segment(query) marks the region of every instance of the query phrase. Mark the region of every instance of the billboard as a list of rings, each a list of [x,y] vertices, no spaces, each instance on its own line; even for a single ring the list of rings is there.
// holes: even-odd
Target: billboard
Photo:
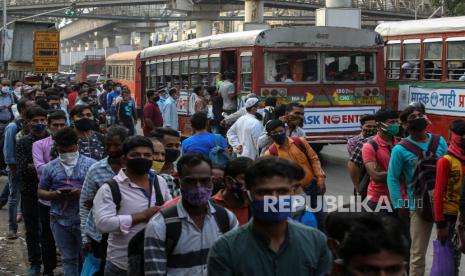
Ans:
[[[58,72],[59,66],[59,57],[60,53],[59,48],[60,47],[59,32],[57,31],[35,31],[34,34],[34,43],[33,54],[34,58],[33,67],[35,73],[54,73]]]

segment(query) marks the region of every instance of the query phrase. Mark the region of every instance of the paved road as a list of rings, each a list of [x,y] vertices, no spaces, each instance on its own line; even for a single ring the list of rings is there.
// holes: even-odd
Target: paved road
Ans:
[[[348,156],[345,145],[331,145],[325,147],[321,153],[321,160],[325,171],[327,175],[327,195],[341,195],[347,198],[352,194],[352,185],[346,167]],[[7,210],[5,207],[0,210],[0,275],[24,275],[27,264],[27,257],[24,236],[23,223],[20,224],[20,239],[13,241],[9,241],[4,238],[8,228],[7,223],[8,217]],[[431,245],[428,252],[427,265],[427,276],[431,268],[432,256],[432,247]],[[465,260],[462,260],[461,270],[463,275],[465,275]],[[2,188],[5,182],[5,177],[0,177],[0,188]],[[435,231],[431,237],[435,237]]]

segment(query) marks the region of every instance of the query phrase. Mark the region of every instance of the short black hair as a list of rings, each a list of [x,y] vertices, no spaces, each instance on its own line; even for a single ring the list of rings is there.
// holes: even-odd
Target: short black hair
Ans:
[[[158,92],[154,90],[149,90],[148,92],[147,90],[146,96],[149,98],[154,96],[156,92],[157,94]]]
[[[268,121],[265,126],[265,128],[268,134],[273,131],[279,127],[285,127],[284,123],[280,120],[278,119],[274,119],[269,121]]]
[[[202,90],[202,87],[201,86],[197,86],[193,88],[193,93],[196,93],[194,94],[199,95]]]
[[[461,119],[456,119],[458,120],[454,120],[450,125],[450,130],[454,133],[461,136],[464,135],[465,135],[465,121]]]
[[[116,125],[112,125],[114,126],[109,127],[106,134],[105,138],[108,139],[118,136],[121,141],[125,141],[129,136],[129,132],[128,129],[122,126]]]
[[[366,114],[362,115],[360,119],[360,123],[362,126],[368,121],[376,120],[375,119],[375,115],[373,114]]]
[[[209,86],[207,89],[207,93],[211,96],[215,95],[214,94],[217,90],[218,89],[214,86]]]
[[[165,128],[159,127],[160,128],[156,128],[151,132],[150,132],[149,136],[152,137],[159,139],[161,139],[160,140],[164,138],[164,136],[172,136],[180,138],[181,137],[179,132],[173,129],[169,128]]]
[[[22,99],[18,101],[17,106],[18,112],[21,113],[23,109],[25,109],[27,106],[27,102],[31,100],[28,99]]]
[[[54,143],[59,146],[64,146],[64,147],[78,144],[78,136],[75,130],[71,128],[67,127],[58,131],[53,137]]]
[[[245,179],[247,189],[249,189],[255,185],[259,179],[268,178],[279,176],[290,180],[294,180],[294,173],[289,169],[290,165],[290,161],[284,159],[280,159],[276,157],[265,157],[257,160],[246,170]]]
[[[52,94],[47,96],[47,101],[55,100],[56,101],[60,101],[60,97],[56,94]]]
[[[282,105],[277,106],[274,111],[274,117],[277,118],[284,116],[286,112],[287,106],[286,104],[282,104]]]
[[[341,212],[337,210],[333,212],[330,212],[326,218],[326,229],[328,238],[332,238],[340,242],[342,242],[346,234],[354,223],[356,219],[360,217],[363,214],[359,212]],[[344,204],[343,207],[347,207]]]
[[[46,110],[50,109],[50,105],[48,103],[47,99],[44,97],[39,97],[41,98],[36,98],[35,102],[36,104],[37,105],[41,107]]]
[[[292,173],[293,175],[293,179],[297,181],[298,181],[302,180],[305,176],[305,172],[301,166],[293,162],[290,162],[289,164],[290,168],[289,169]]]
[[[202,130],[207,128],[208,120],[208,118],[207,113],[203,112],[197,112],[193,114],[190,120],[192,128],[195,130]]]
[[[149,148],[153,151],[153,145],[149,138],[140,135],[136,135],[128,138],[124,141],[123,148],[123,154],[126,155],[133,149],[137,147],[145,147]]]
[[[401,122],[403,123],[407,122],[408,117],[415,111],[422,112],[416,109],[416,108],[412,106],[409,106],[406,108],[401,112],[399,117]]]
[[[13,80],[12,82],[12,86],[14,86],[19,82],[23,82],[19,80]]]
[[[171,96],[172,96],[176,94],[178,90],[174,87],[172,87],[171,89],[170,87],[169,94]]]
[[[230,176],[234,178],[235,177],[240,174],[245,173],[246,170],[250,167],[253,162],[253,160],[247,157],[238,157],[227,162],[225,167],[224,170],[224,176]]]
[[[359,218],[358,218],[346,233],[344,239],[341,243],[339,251],[339,256],[343,259],[344,264],[348,265],[353,257],[358,256],[365,256],[378,253],[384,250],[404,257],[405,259],[408,255],[408,243],[406,238],[403,234],[401,228],[398,223],[391,218],[387,217],[382,218],[376,214],[366,213]]]
[[[292,103],[290,103],[286,105],[286,109],[285,112],[287,113],[291,112],[294,108],[303,108],[305,107],[301,104],[294,102]]]
[[[269,106],[276,107],[277,102],[277,98],[273,96],[268,96],[270,97],[265,98],[265,106]]]
[[[60,120],[62,119],[66,121],[66,116],[65,112],[61,110],[57,110],[49,114],[47,120],[49,124],[54,120]]]
[[[35,117],[39,116],[47,118],[48,113],[46,110],[39,106],[34,106],[27,110],[26,117],[29,121],[30,120]]]
[[[398,112],[390,110],[386,110],[382,109],[376,112],[374,116],[376,122],[385,122],[391,119],[395,119],[399,118],[399,116]]]
[[[90,106],[85,104],[83,105],[75,105],[71,111],[70,112],[70,117],[72,118],[77,115],[81,114],[84,110],[88,109],[91,110]]]
[[[185,168],[186,167],[190,167],[197,166],[204,162],[205,163],[207,163],[210,167],[211,168],[212,167],[211,162],[209,159],[202,154],[198,153],[192,153],[192,152],[184,155],[178,160],[177,165],[177,169],[178,173],[181,178],[183,177],[183,172]]]

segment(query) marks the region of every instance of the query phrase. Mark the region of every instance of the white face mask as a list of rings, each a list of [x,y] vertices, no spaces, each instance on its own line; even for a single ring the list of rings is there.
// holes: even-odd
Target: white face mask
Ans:
[[[59,159],[62,164],[69,166],[75,166],[77,163],[79,157],[79,153],[77,150],[76,152],[64,153],[59,154]]]

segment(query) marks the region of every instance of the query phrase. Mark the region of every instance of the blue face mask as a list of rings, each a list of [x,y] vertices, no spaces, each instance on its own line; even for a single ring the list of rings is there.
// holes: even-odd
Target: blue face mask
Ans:
[[[279,198],[277,203],[275,204],[268,203],[265,205],[265,200],[253,200],[252,205],[253,217],[257,220],[266,223],[274,223],[281,222],[285,220],[291,216],[291,198],[288,196],[283,198]],[[267,208],[265,211],[266,206]]]
[[[279,145],[283,145],[287,137],[286,138],[286,133],[284,132],[279,134],[273,135],[271,135],[272,140],[278,144]]]
[[[47,127],[47,125],[45,124],[35,124],[31,125],[32,132],[33,131],[37,133],[40,133],[44,131]]]

